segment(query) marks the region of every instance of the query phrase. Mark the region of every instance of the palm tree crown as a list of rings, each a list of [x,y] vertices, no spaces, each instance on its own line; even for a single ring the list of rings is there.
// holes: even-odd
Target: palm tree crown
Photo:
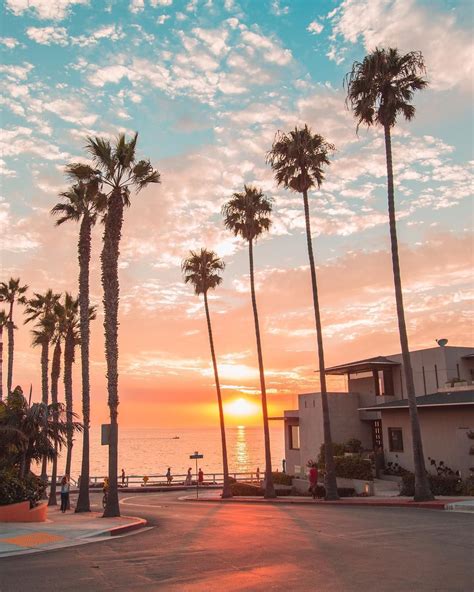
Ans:
[[[99,191],[99,183],[97,177],[93,177],[89,182],[80,181],[66,191],[58,194],[64,201],[57,204],[51,209],[51,214],[58,217],[56,224],[58,226],[68,221],[79,222],[83,217],[87,216],[90,220],[91,224],[95,223],[98,213],[104,211],[105,207],[105,195]]]
[[[205,294],[210,289],[214,289],[223,282],[220,273],[225,269],[225,263],[219,258],[215,252],[203,248],[198,252],[191,251],[189,257],[182,262],[182,270],[184,277],[184,282],[192,284],[196,295]]]
[[[252,186],[244,185],[244,191],[234,193],[227,203],[223,206],[222,211],[225,226],[234,233],[235,236],[239,236],[248,241],[252,241],[269,229],[271,225],[272,199],[265,197],[261,190]]]
[[[109,189],[109,195],[121,196],[124,206],[130,206],[130,188],[132,187],[139,191],[151,183],[160,183],[160,174],[154,169],[149,160],[136,160],[136,148],[138,133],[133,136],[128,142],[124,134],[119,134],[114,145],[107,139],[99,137],[88,137],[85,148],[92,160],[94,167],[86,164],[78,163],[72,163],[66,167],[66,174],[75,181],[86,183],[98,181],[98,188],[103,184],[104,194]]]
[[[306,124],[303,129],[297,127],[288,133],[277,132],[272,148],[267,154],[267,161],[271,166],[278,184],[297,192],[307,191],[314,186],[320,187],[324,179],[323,170],[323,165],[329,165],[328,153],[335,149],[333,145],[326,142],[322,136],[312,133]]]
[[[52,314],[56,305],[60,298],[60,294],[55,293],[49,288],[44,294],[34,293],[33,297],[27,300],[24,300],[25,306],[25,312],[26,318],[24,322],[27,323],[41,318],[45,318]]]
[[[20,278],[10,278],[9,282],[0,282],[0,301],[8,303],[10,308],[9,313],[9,320],[12,321],[12,311],[14,302],[20,298],[27,292],[28,286],[26,285],[20,286]]]
[[[429,84],[422,76],[426,71],[423,57],[420,51],[410,52],[402,56],[395,48],[383,49],[376,48],[360,62],[355,62],[344,80],[348,90],[347,101],[351,106],[358,121],[358,125],[363,124],[370,126],[374,124],[391,127],[395,125],[398,114],[401,113],[407,120],[411,120],[415,113],[415,108],[411,103],[414,91],[424,89]]]

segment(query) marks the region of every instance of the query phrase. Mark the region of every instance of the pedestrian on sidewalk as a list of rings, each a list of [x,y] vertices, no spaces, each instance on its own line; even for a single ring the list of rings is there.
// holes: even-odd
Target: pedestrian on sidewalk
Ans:
[[[187,474],[185,482],[185,485],[189,486],[192,485],[192,469],[190,468],[188,468]]]
[[[121,471],[121,482],[123,488],[125,485],[126,476],[124,468],[122,468]]]
[[[69,505],[69,496],[70,484],[68,475],[64,475],[61,481],[61,512],[64,514]]]
[[[318,479],[318,469],[316,463],[312,463],[309,473],[309,481],[310,485],[309,490],[312,495],[313,499],[316,499],[317,495]]]
[[[204,474],[201,468],[200,467],[198,474],[198,482],[199,486],[202,486],[204,482]]]
[[[169,466],[166,474],[167,484],[167,485],[171,485],[173,478],[171,474],[171,469]]]

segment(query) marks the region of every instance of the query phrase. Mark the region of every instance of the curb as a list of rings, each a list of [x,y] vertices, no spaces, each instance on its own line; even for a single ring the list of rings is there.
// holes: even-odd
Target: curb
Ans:
[[[135,521],[131,523],[113,528],[109,532],[111,537],[125,534],[132,531],[138,530],[147,526],[147,521],[148,520],[134,517],[129,517],[134,519]],[[128,516],[124,518],[129,518]]]
[[[178,498],[180,501],[193,502],[222,503],[243,503],[271,505],[288,504],[307,506],[326,506],[328,505],[361,508],[362,507],[385,507],[408,508],[444,510],[448,508],[446,503],[441,501],[421,502],[406,502],[402,501],[388,502],[381,501],[367,502],[354,502],[342,500],[334,501],[306,501],[290,500],[282,498],[275,500],[264,500],[247,498],[243,499],[234,498],[230,499],[193,498],[188,496]]]

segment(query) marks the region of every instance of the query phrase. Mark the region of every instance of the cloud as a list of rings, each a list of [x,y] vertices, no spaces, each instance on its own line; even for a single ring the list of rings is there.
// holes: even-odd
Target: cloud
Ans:
[[[87,5],[90,0],[6,0],[6,7],[17,16],[21,15],[25,12],[32,12],[40,19],[63,20],[70,12],[71,8],[75,5]]]
[[[307,30],[308,31],[313,34],[316,35],[320,34],[323,30],[324,28],[325,27],[316,20],[314,20],[308,25]]]
[[[27,27],[26,32],[27,36],[38,44],[46,45],[50,45],[54,44],[64,46],[68,45],[68,37],[66,29],[63,27],[47,26],[49,27]]]
[[[20,43],[17,39],[10,37],[1,37],[0,39],[0,43],[9,49],[12,49],[17,46],[21,44]]]
[[[276,16],[280,16],[285,15],[289,13],[289,6],[282,6],[280,2],[280,0],[273,0],[271,4],[271,10]]]
[[[474,54],[474,42],[471,32],[467,27],[463,28],[457,23],[454,15],[438,12],[434,6],[424,6],[416,4],[415,0],[344,0],[332,17],[333,31],[334,35],[349,43],[355,43],[361,40],[367,52],[378,46],[396,46],[402,51],[421,50],[424,55],[432,88],[439,90],[445,90],[458,86],[466,90],[471,90],[471,82],[473,74]],[[333,47],[330,54],[336,54],[337,50]]]

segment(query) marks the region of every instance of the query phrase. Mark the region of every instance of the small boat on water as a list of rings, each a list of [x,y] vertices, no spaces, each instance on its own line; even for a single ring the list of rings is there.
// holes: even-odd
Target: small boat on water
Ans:
[[[179,436],[175,436],[171,438],[174,439],[176,440],[181,438]]]

